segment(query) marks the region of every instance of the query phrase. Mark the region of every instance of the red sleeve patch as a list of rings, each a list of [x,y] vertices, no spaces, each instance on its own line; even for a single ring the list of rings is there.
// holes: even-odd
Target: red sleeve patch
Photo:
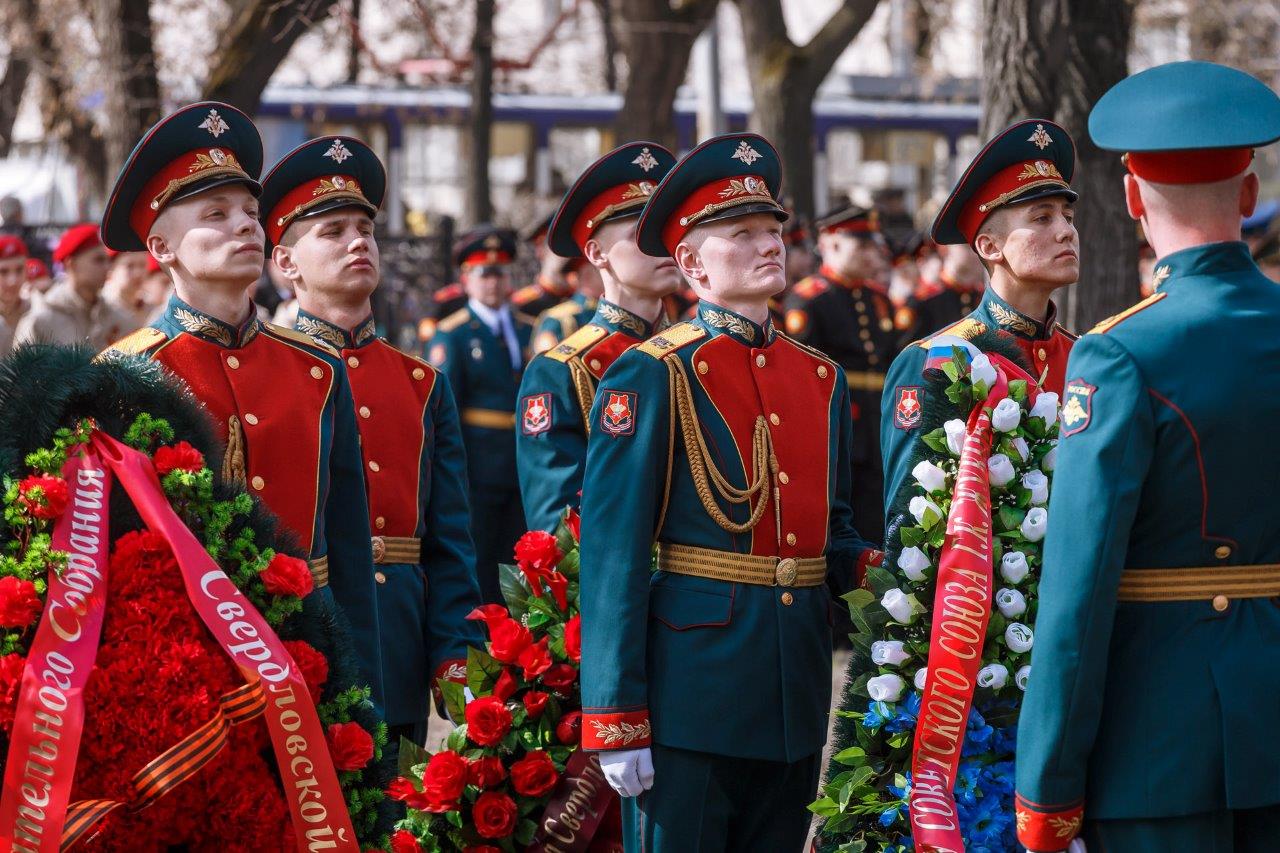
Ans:
[[[601,428],[604,433],[616,436],[632,435],[635,431],[635,415],[638,395],[634,392],[605,389],[602,393],[605,402],[601,409]]]
[[[524,435],[532,436],[549,431],[552,425],[551,394],[547,392],[523,397],[520,404],[521,418],[521,430]]]
[[[903,430],[911,430],[919,425],[922,414],[922,407],[920,398],[921,386],[898,386],[897,391],[897,399],[894,411],[894,426]]]

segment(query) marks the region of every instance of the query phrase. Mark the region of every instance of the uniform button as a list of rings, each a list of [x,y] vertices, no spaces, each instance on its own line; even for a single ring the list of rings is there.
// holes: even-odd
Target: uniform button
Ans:
[[[385,517],[380,516],[375,519],[375,527],[378,529],[384,529],[386,525],[386,521]]]
[[[788,545],[794,546],[797,541],[797,536],[793,533],[788,533],[786,536],[786,541]]]
[[[386,575],[381,571],[375,571],[375,581],[380,584],[385,584],[386,580]]]
[[[756,366],[762,368],[766,365],[766,357],[762,354],[758,354],[755,360]]]
[[[855,308],[860,312],[865,311],[865,303],[861,300],[855,301]]]
[[[1219,559],[1225,559],[1231,556],[1232,550],[1229,546],[1221,545],[1215,549],[1215,556]]]
[[[318,366],[313,366],[310,371],[311,376],[316,379],[322,379],[324,375],[324,371]]]
[[[871,354],[868,359],[868,363],[871,365],[877,365],[880,359],[878,355]]]
[[[828,374],[828,369],[823,365],[819,365],[816,370],[817,376],[821,379],[827,378]]]
[[[360,363],[359,359],[355,356],[351,356],[347,358],[347,364],[352,368],[357,368]]]
[[[1037,357],[1041,360],[1045,360],[1047,354],[1045,349],[1042,347],[1037,350]]]
[[[786,606],[790,606],[794,600],[794,596],[789,592],[783,592],[780,599],[782,604]]]
[[[859,325],[865,326],[869,325],[870,321],[868,316],[864,314],[860,314],[858,318]]]
[[[698,373],[704,375],[708,372],[709,368],[708,364],[704,361],[699,361],[696,368]]]
[[[871,334],[869,330],[864,328],[859,331],[859,338],[865,341],[869,341],[871,337]]]
[[[1212,600],[1212,606],[1215,611],[1222,612],[1226,610],[1229,606],[1229,600],[1226,595],[1218,594]]]
[[[412,375],[415,380],[420,380],[424,378],[426,374],[424,370],[420,367],[413,370]]]
[[[874,351],[874,344],[869,340],[864,339],[863,347],[865,351],[869,353]]]
[[[374,472],[380,471],[380,465],[375,461],[370,461],[368,464],[369,469]]]
[[[780,420],[779,416],[775,413],[771,413],[769,416],[770,423],[775,426],[780,425]]]
[[[599,371],[601,364],[598,359],[591,359],[589,363],[589,367],[594,371]]]
[[[252,413],[246,413],[244,417],[245,422],[251,425],[255,425],[259,423],[258,417]]]
[[[369,418],[371,413],[369,408],[366,406],[361,406],[358,411],[361,417],[366,419]]]
[[[261,476],[254,476],[251,481],[251,484],[254,489],[260,491],[264,488],[265,482]]]
[[[226,361],[227,365],[232,369],[236,369],[240,366],[240,362],[236,356],[229,356]]]
[[[785,485],[789,483],[789,477],[786,472],[780,472],[778,476],[780,482]]]

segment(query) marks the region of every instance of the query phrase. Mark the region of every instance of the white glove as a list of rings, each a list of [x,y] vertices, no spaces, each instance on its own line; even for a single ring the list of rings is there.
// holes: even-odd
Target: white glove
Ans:
[[[621,797],[635,797],[652,787],[654,776],[651,751],[648,747],[639,749],[612,751],[598,753],[600,765],[606,779],[610,785]]]
[[[464,692],[465,704],[469,704],[474,700],[474,696],[470,690],[469,686],[464,686]]]

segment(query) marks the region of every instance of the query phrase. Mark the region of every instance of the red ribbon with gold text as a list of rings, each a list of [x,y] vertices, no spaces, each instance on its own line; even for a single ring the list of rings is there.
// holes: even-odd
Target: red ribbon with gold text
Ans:
[[[60,579],[51,571],[45,609],[25,667],[0,804],[0,843],[15,850],[48,853],[71,846],[114,808],[124,804],[136,810],[191,776],[222,747],[228,727],[260,715],[266,718],[299,848],[357,852],[359,848],[318,716],[299,670],[265,620],[227,577],[170,507],[148,457],[96,431],[87,447],[63,468],[74,497],[55,527],[52,547],[69,553],[69,568]],[[68,804],[83,723],[83,688],[96,655],[105,603],[109,513],[107,499],[112,473],[125,488],[148,528],[164,538],[173,550],[191,603],[211,633],[245,678],[246,685],[221,697],[220,710],[210,722],[143,768],[134,778],[135,796],[128,802],[95,800]]]
[[[619,815],[609,813],[618,809],[620,801],[603,776],[596,753],[577,750],[569,758],[562,778],[542,814],[532,842],[524,851],[531,853],[621,853],[623,846],[621,837],[610,824],[612,818],[620,820]]]

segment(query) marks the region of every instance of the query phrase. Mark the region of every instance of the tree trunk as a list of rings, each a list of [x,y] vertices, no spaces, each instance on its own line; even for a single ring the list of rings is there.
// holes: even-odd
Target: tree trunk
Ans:
[[[613,4],[612,0],[594,0],[601,22],[603,37],[603,66],[606,90],[610,92],[616,92],[618,87],[617,57],[620,51],[620,47],[615,25]]]
[[[1117,154],[1098,149],[1087,135],[1087,120],[1090,109],[1109,88],[1127,75],[1127,58],[1133,22],[1133,3],[1110,0],[984,0],[985,28],[983,102],[983,135],[987,138],[1014,121],[1030,117],[1046,117],[1064,126],[1076,141],[1077,157],[1073,187],[1081,194],[1076,210],[1082,257],[1080,282],[1072,288],[1062,323],[1080,332],[1133,303],[1138,297],[1136,226],[1125,211],[1122,177],[1125,171]]]
[[[16,43],[17,29],[10,23],[6,26],[10,39],[10,53],[3,76],[0,80],[0,157],[8,156],[11,148],[13,128],[25,89],[31,73],[31,64],[29,56],[30,45],[20,45]]]
[[[495,0],[476,0],[474,33],[471,54],[472,63],[471,104],[469,127],[470,151],[467,180],[467,220],[472,224],[491,221],[492,207],[489,170],[492,148],[493,109],[492,105],[493,83],[493,21],[495,10]]]
[[[360,44],[358,36],[360,27],[362,0],[351,0],[351,31],[348,46],[346,82],[353,85],[357,82],[360,68]]]
[[[102,86],[105,97],[105,112],[111,119],[101,128],[108,174],[118,171],[144,132],[160,118],[161,102],[153,43],[153,32],[148,0],[95,0],[90,10],[96,25],[104,71]]]
[[[615,121],[614,130],[619,143],[635,140],[654,141],[676,151],[679,145],[674,118],[674,103],[677,91],[685,79],[693,44],[715,13],[716,0],[691,0],[674,10],[669,0],[620,0],[620,15],[624,22],[622,44],[628,67],[623,105]]]

